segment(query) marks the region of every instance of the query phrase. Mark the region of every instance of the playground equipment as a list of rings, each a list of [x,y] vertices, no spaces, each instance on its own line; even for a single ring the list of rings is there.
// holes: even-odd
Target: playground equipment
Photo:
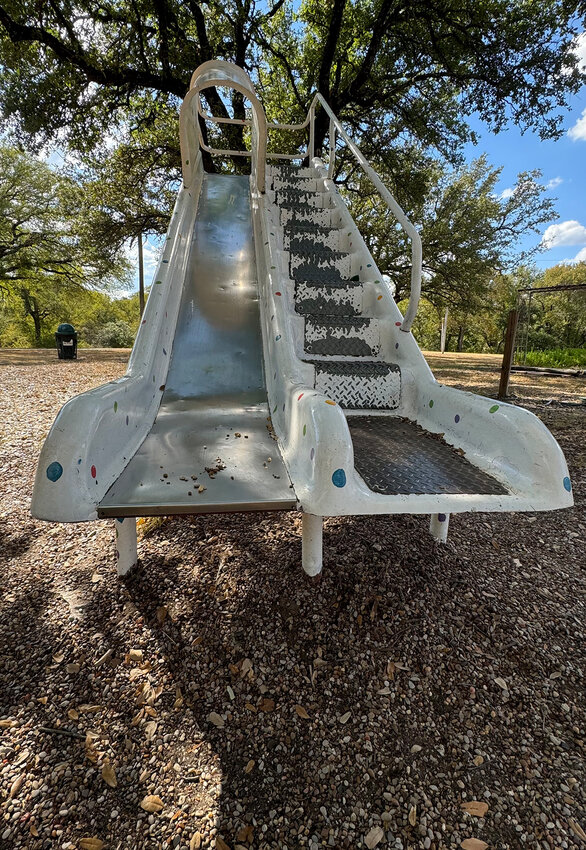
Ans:
[[[322,517],[339,515],[409,513],[430,513],[433,537],[445,541],[450,513],[468,511],[532,511],[566,507],[573,503],[566,462],[557,443],[542,423],[526,410],[437,384],[410,331],[421,288],[421,243],[418,233],[318,93],[303,125],[269,125],[250,79],[242,69],[221,61],[205,63],[195,72],[179,115],[183,180],[126,376],[72,399],[61,409],[41,452],[32,501],[32,514],[46,520],[75,522],[114,517],[120,575],[136,563],[136,517],[188,513],[265,510],[302,510],[302,563],[307,575],[319,574],[322,564]],[[342,139],[411,240],[411,300],[403,317],[332,180],[337,138]],[[213,85],[239,90],[251,104],[252,120],[218,119],[203,112],[199,93]],[[251,151],[217,151],[206,146],[200,134],[199,118],[251,127]],[[251,177],[203,173],[202,148],[211,154],[251,156]],[[295,155],[267,154],[267,134],[275,128],[309,132],[309,147]],[[314,156],[315,115],[321,108],[330,119],[328,164]],[[292,163],[307,158],[307,169]]]

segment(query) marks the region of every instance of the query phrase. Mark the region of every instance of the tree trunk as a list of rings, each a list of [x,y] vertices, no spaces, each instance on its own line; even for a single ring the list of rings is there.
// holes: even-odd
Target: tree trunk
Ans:
[[[42,322],[43,315],[42,317],[36,297],[31,295],[26,288],[21,288],[20,292],[23,302],[25,311],[25,315],[30,315],[33,320],[35,331],[35,344],[37,348],[41,346]]]
[[[462,352],[463,350],[464,331],[464,327],[463,326],[459,326],[457,349],[458,352]]]

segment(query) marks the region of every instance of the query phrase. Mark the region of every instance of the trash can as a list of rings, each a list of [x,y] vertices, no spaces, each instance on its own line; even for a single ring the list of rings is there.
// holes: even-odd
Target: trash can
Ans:
[[[72,325],[68,323],[63,323],[58,326],[55,336],[57,344],[58,356],[59,359],[77,359],[77,333]]]

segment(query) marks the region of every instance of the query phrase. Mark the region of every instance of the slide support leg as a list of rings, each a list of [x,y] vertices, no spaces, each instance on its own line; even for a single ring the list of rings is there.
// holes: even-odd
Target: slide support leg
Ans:
[[[323,562],[323,548],[322,544],[323,530],[323,517],[311,514],[303,513],[302,518],[302,564],[304,572],[311,578],[319,576],[322,570]]]
[[[439,542],[446,543],[447,538],[450,514],[438,513],[440,514],[432,514],[430,520],[430,533],[433,538]]]
[[[115,518],[116,553],[117,561],[117,572],[118,576],[125,576],[137,564],[137,541],[136,518],[132,517]]]

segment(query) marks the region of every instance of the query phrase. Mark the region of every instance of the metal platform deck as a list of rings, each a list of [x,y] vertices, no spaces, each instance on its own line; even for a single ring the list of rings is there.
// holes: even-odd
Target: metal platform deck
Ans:
[[[382,416],[347,416],[354,449],[355,468],[373,492],[388,495],[411,494],[466,494],[505,495],[509,492],[496,480],[473,465],[438,435],[427,432],[415,423],[398,417]]]
[[[138,516],[252,510],[284,510],[296,507],[296,499],[276,442],[271,436],[262,360],[262,344],[248,177],[205,174],[169,370],[159,412],[149,435],[97,508],[99,516]]]

